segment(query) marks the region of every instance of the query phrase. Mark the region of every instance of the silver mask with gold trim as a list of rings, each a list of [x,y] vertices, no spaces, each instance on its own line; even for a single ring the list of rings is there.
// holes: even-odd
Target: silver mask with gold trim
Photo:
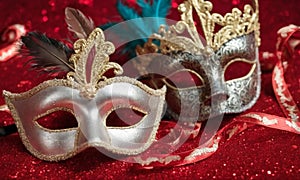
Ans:
[[[105,41],[102,30],[96,28],[87,39],[81,39],[75,42],[74,46],[75,54],[72,55],[69,61],[73,63],[75,68],[74,72],[69,72],[66,79],[57,79],[46,81],[26,92],[18,94],[4,91],[5,100],[10,109],[22,140],[27,149],[34,155],[42,160],[55,161],[66,159],[75,155],[81,151],[89,147],[93,147],[100,148],[112,153],[124,155],[136,155],[146,150],[153,143],[158,128],[163,108],[165,96],[165,88],[154,90],[134,79],[127,77],[123,77],[105,78],[104,73],[113,68],[115,74],[122,74],[123,70],[118,63],[109,62],[109,56],[114,50],[113,44]],[[59,129],[51,130],[40,125],[37,120],[55,111],[66,111],[74,115],[78,123],[78,127],[73,128]],[[133,125],[125,127],[108,127],[106,121],[109,114],[119,108],[127,108],[141,112],[144,116],[140,121]]]
[[[227,13],[224,17],[216,13],[211,13],[212,9],[211,2],[203,0],[187,0],[178,7],[182,14],[181,19],[177,24],[166,29],[166,27],[161,27],[158,34],[152,35],[147,43],[142,47],[138,46],[136,49],[137,53],[141,55],[158,52],[169,56],[172,60],[160,64],[156,58],[146,58],[141,56],[134,64],[144,78],[150,79],[148,83],[151,87],[159,88],[166,84],[167,88],[166,98],[168,105],[168,111],[176,120],[179,116],[187,121],[204,120],[208,119],[209,115],[214,116],[225,113],[239,113],[248,109],[254,105],[258,98],[260,93],[260,66],[258,56],[258,47],[260,44],[258,14],[258,1],[254,0],[254,9],[249,5],[245,5],[243,12],[236,8],[232,9],[232,13]],[[196,81],[195,85],[182,87],[173,85],[181,83],[169,83],[174,76],[180,76],[183,71],[192,75]],[[206,42],[204,46],[194,23],[193,10],[197,13],[201,22]],[[149,72],[153,72],[154,67],[169,73],[164,78],[146,74]],[[215,33],[215,25],[221,26],[220,30]],[[248,66],[243,70],[247,72],[240,72],[243,68],[239,66]],[[213,108],[211,103],[215,103],[217,108]],[[159,41],[159,45],[155,44],[154,40]],[[188,37],[183,35],[187,31]],[[179,65],[185,68],[179,69],[178,70]],[[183,78],[182,82],[187,81]]]

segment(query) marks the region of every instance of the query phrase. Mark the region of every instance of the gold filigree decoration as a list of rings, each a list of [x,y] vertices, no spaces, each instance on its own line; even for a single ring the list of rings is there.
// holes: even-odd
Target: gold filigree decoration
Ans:
[[[204,46],[202,42],[194,22],[193,11],[195,10],[200,19],[207,44],[206,48],[210,48],[215,51],[228,41],[234,38],[254,32],[255,36],[256,44],[259,47],[260,43],[259,31],[260,25],[258,21],[258,0],[253,0],[254,9],[249,5],[245,5],[243,12],[237,8],[233,8],[231,13],[227,13],[224,17],[216,13],[211,14],[213,7],[211,2],[203,0],[187,0],[178,7],[181,14],[181,21],[167,29],[163,25],[159,30],[158,34],[154,34],[150,37],[149,41],[144,44],[144,47],[137,47],[137,54],[139,55],[151,52],[159,52],[166,54],[173,51],[184,50],[194,54],[203,53]],[[153,43],[151,39],[156,39],[160,41],[160,45],[158,46]],[[216,24],[222,27],[217,33],[215,30]],[[183,36],[184,31],[187,31],[190,37]]]
[[[77,40],[74,44],[74,49],[75,53],[70,57],[69,61],[74,64],[75,70],[74,72],[69,72],[67,76],[68,80],[75,81],[78,85],[79,90],[81,91],[81,95],[85,97],[90,99],[94,97],[98,89],[98,85],[99,81],[107,79],[104,75],[109,69],[114,69],[114,74],[119,75],[123,73],[122,67],[118,64],[113,62],[109,62],[109,55],[115,51],[114,45],[110,42],[105,41],[105,39],[102,29],[96,28],[89,36],[87,39],[81,39]]]
[[[193,30],[196,29],[194,22],[193,15],[193,9],[195,10],[200,19],[204,33],[207,43],[212,49],[216,50],[222,46],[226,42],[231,39],[254,32],[255,33],[256,45],[258,46],[260,45],[259,30],[260,24],[259,26],[258,17],[259,14],[258,9],[258,0],[253,0],[254,9],[248,4],[244,6],[244,10],[243,12],[237,8],[233,8],[231,13],[227,13],[224,17],[222,15],[215,13],[211,13],[213,6],[211,2],[203,0],[188,0],[179,6],[179,10],[182,12],[181,19],[188,24],[189,28]],[[215,30],[216,25],[220,25],[221,29],[217,32]]]
[[[137,54],[139,55],[149,53],[160,52],[163,54],[167,54],[173,52],[187,50],[192,53],[199,54],[197,53],[202,53],[204,47],[200,38],[196,29],[190,29],[187,23],[183,21],[179,21],[176,25],[170,26],[168,30],[165,26],[161,26],[158,32],[150,36],[150,37],[143,47],[138,46],[137,49]],[[184,33],[185,30],[187,30],[191,37],[189,38],[180,34]],[[160,45],[158,46],[152,42],[153,40],[154,39],[160,41]]]

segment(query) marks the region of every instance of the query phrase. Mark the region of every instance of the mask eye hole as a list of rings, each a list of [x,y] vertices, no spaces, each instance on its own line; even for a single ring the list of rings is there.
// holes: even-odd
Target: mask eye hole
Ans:
[[[166,84],[169,86],[174,88],[175,89],[181,89],[193,87],[201,87],[204,85],[204,81],[202,77],[194,71],[185,69],[186,70],[181,70],[174,73],[169,76],[165,79]]]
[[[225,81],[233,80],[235,79],[242,78],[246,76],[250,73],[251,73],[253,69],[255,66],[254,62],[249,61],[245,59],[234,59],[227,64],[224,69],[224,77]]]
[[[147,114],[143,112],[135,109],[128,108],[124,107],[126,108],[120,108],[116,109],[107,116],[106,121],[106,126],[109,127],[127,127],[135,125],[139,123],[143,118],[143,117]]]
[[[46,129],[53,130],[59,130],[64,129],[77,128],[78,126],[76,119],[72,113],[65,111],[59,110],[61,111],[57,111],[44,115],[34,121],[40,126]]]

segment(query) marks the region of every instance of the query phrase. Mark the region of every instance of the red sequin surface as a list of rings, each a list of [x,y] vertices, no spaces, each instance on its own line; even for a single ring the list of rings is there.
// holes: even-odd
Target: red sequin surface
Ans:
[[[218,151],[206,160],[186,166],[148,170],[135,169],[132,164],[114,160],[107,157],[94,149],[89,149],[68,160],[56,163],[45,162],[30,155],[23,145],[17,133],[6,137],[0,137],[0,179],[17,178],[34,178],[47,177],[51,179],[68,179],[81,178],[85,179],[138,178],[166,179],[187,177],[201,179],[258,179],[275,177],[281,179],[287,177],[291,179],[300,178],[300,139],[299,135],[283,131],[271,129],[259,126],[253,126],[225,143],[221,143]],[[45,32],[48,36],[59,39],[66,39],[67,27],[64,21],[64,8],[68,6],[79,9],[94,20],[97,25],[119,19],[115,5],[116,1],[75,0],[63,1],[54,0],[42,1],[12,0],[0,2],[0,26],[1,30],[13,24],[24,24],[30,31],[34,30]],[[268,0],[260,0],[260,15],[262,46],[259,50],[275,52],[276,32],[279,28],[291,24],[300,25],[300,0],[278,0],[274,1]],[[17,57],[0,64],[0,90],[8,90],[14,92],[22,92],[30,89],[45,80],[51,78],[28,70],[28,66],[23,67],[26,60]],[[271,83],[271,73],[263,73],[262,78],[262,88],[261,95],[257,103],[249,112],[254,111],[284,116],[275,98]],[[244,0],[215,0],[215,10],[222,13],[227,12],[234,6],[242,7]],[[300,78],[298,67],[299,63],[295,63],[294,73],[286,73],[291,81],[289,87],[293,95],[298,94]],[[1,111],[0,116],[0,126],[7,125],[13,123],[11,116]],[[172,12],[168,18],[180,20],[176,8],[181,1],[172,2]],[[225,120],[229,121],[235,116],[225,116]],[[4,98],[0,98],[0,105],[4,104]],[[294,98],[299,106],[299,100],[297,95]]]

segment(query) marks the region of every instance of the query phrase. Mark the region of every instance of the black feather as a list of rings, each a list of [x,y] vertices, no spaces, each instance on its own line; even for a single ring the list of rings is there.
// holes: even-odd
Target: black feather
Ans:
[[[63,43],[54,39],[47,37],[46,35],[35,32],[29,32],[28,35],[21,37],[22,41],[26,48],[21,50],[21,54],[24,56],[31,56],[32,58],[28,61],[33,69],[36,69],[44,71],[48,73],[67,72],[74,70],[73,64],[70,64],[68,60],[74,51]]]

